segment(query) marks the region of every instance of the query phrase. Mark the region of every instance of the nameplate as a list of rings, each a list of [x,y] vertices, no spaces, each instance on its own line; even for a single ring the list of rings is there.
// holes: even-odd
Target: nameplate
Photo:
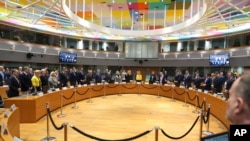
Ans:
[[[68,87],[63,87],[62,90],[66,90],[67,88]]]
[[[137,82],[137,84],[141,84],[141,82]]]
[[[57,88],[56,87],[55,91],[59,91],[61,89]]]
[[[189,87],[189,90],[193,90],[193,88],[191,87]]]
[[[172,85],[173,88],[177,86],[173,85]]]
[[[180,86],[180,88],[186,88],[184,86]]]
[[[206,90],[203,92],[207,94],[209,92]]]
[[[6,109],[4,115],[5,118],[9,118],[10,114],[10,110],[8,109]]]
[[[214,97],[217,97],[217,94],[213,94]]]
[[[5,123],[2,123],[1,128],[1,134],[3,135],[7,135],[8,134],[7,127]]]
[[[16,109],[16,105],[14,104],[13,103],[10,107],[10,110],[13,111]]]
[[[93,86],[96,84],[92,83],[89,85]]]
[[[230,125],[230,135],[229,133],[230,138],[229,136],[230,141],[245,141],[245,140],[250,138],[250,125]]]
[[[168,84],[164,84],[164,86],[168,86]]]
[[[51,93],[52,93],[52,90],[49,90],[46,92]]]
[[[41,96],[45,95],[42,93],[44,92],[40,92],[36,95]]]
[[[200,89],[196,90],[199,92],[202,92],[202,90]]]
[[[74,86],[70,86],[70,88],[74,88]]]
[[[122,84],[126,84],[126,82],[122,82]]]
[[[4,85],[1,87],[10,87],[8,85]]]
[[[113,83],[116,84],[120,84],[117,82]]]
[[[80,85],[77,85],[77,87],[81,87],[83,85],[78,84]]]
[[[153,83],[153,85],[157,85],[157,83]]]
[[[149,84],[149,82],[145,82],[144,84]]]
[[[105,84],[110,84],[107,82],[105,82]]]
[[[86,84],[82,85],[85,87],[88,85]]]
[[[97,83],[97,85],[101,85],[101,83]]]

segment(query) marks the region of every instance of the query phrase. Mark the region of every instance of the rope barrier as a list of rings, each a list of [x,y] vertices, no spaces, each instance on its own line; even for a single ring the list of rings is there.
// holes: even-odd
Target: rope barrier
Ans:
[[[123,87],[127,89],[133,89],[137,87],[137,85],[133,86],[135,87],[129,87],[131,88],[124,86],[126,85],[120,85]]]
[[[210,106],[207,111],[203,111],[207,113],[205,114],[207,115],[203,116],[203,122],[206,124],[208,122],[210,114]],[[204,114],[204,113],[203,112],[203,114]]]
[[[116,139],[114,140],[104,139],[97,137],[94,136],[86,133],[77,128],[72,125],[70,125],[71,128],[77,132],[89,138],[100,141],[129,141],[134,140],[143,136],[151,132],[153,129],[149,130],[148,130],[137,135],[136,136],[124,139]]]
[[[160,87],[162,91],[167,92],[168,92],[172,90],[172,88],[168,89],[169,90],[166,90],[161,87]]]
[[[188,98],[191,102],[192,101],[196,99],[197,97],[197,95],[194,96],[194,98],[190,98],[189,92],[187,92]]]
[[[63,98],[68,100],[72,98],[74,96],[75,92],[72,92],[72,95],[68,98],[63,95]]]
[[[77,91],[76,92],[77,94],[82,95],[86,94],[89,90],[89,87],[85,92],[81,93]]]
[[[103,85],[101,88],[96,90],[92,88],[93,91],[101,91],[104,87]]]
[[[120,85],[115,85],[112,87],[109,85],[106,86],[109,88],[115,88],[119,86]],[[136,86],[137,86],[137,85],[136,84]]]
[[[159,86],[154,86],[150,88],[149,87],[145,87],[147,86],[143,84],[141,86],[148,89],[153,89],[158,87]]]
[[[200,117],[201,116],[197,116],[196,120],[195,121],[191,127],[186,133],[179,137],[173,137],[167,134],[164,130],[160,128],[160,129],[163,134],[164,135],[169,138],[172,139],[180,139],[186,136],[193,128],[197,122]]]
[[[185,91],[182,93],[178,93],[176,90],[176,89],[173,90],[177,93],[175,94],[181,95],[185,94],[186,91]]]
[[[47,108],[47,113],[49,116],[50,120],[52,123],[53,127],[57,130],[59,130],[63,129],[64,125],[63,123],[60,127],[57,127],[51,115],[49,108]]]

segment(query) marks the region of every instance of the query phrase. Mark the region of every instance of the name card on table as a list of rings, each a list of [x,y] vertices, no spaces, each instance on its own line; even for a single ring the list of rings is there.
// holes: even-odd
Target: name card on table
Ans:
[[[105,84],[110,84],[107,82],[105,82]]]
[[[122,82],[122,84],[126,84],[126,82]]]
[[[217,97],[217,94],[215,93],[212,95],[215,97]]]
[[[3,135],[7,135],[8,134],[7,127],[5,123],[2,123],[1,128],[1,134]]]
[[[144,84],[149,84],[149,82],[145,82]]]
[[[141,82],[137,82],[137,84],[141,84]]]
[[[51,93],[52,93],[52,90],[49,90],[46,92]]]
[[[57,88],[56,87],[55,91],[59,91],[61,89]]]
[[[168,86],[168,84],[164,84],[164,86]]]
[[[67,88],[68,87],[63,87],[62,90],[66,90]]]
[[[70,86],[70,88],[74,88],[74,86]]]
[[[117,82],[113,83],[116,84],[120,84]]]
[[[92,83],[89,85],[93,86],[96,84]]]
[[[38,92],[37,96],[38,95],[39,96],[43,96],[44,95],[43,92]]]
[[[198,89],[198,92],[202,92],[202,90],[200,89]]]
[[[180,86],[180,88],[186,88],[184,86]]]
[[[81,87],[83,85],[80,84],[78,85],[77,86],[77,87]]]
[[[10,107],[10,110],[13,111],[16,109],[16,105],[14,104],[13,103]]]
[[[97,83],[97,85],[101,85],[101,83]]]
[[[4,114],[4,117],[9,118],[10,114],[10,110],[8,109],[7,108]]]
[[[85,87],[88,85],[86,84],[82,85]]]
[[[191,87],[189,87],[189,90],[193,90],[193,88]]]
[[[159,83],[153,83],[153,85],[157,85]]]

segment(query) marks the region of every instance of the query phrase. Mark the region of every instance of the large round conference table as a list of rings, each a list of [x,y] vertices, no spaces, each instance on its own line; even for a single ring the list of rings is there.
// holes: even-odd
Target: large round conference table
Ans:
[[[206,107],[210,106],[210,113],[225,125],[228,130],[231,122],[225,118],[226,108],[226,102],[222,95],[217,95],[192,89],[188,89],[181,87],[176,87],[173,85],[146,84],[132,83],[125,83],[123,84],[103,84],[87,85],[83,85],[75,87],[63,88],[61,90],[57,89],[50,91],[46,94],[30,95],[22,95],[18,97],[9,98],[5,100],[5,108],[9,108],[13,103],[18,108],[20,115],[20,123],[34,123],[36,122],[47,114],[46,104],[49,104],[50,111],[53,111],[65,105],[73,103],[79,101],[89,99],[96,97],[112,95],[119,94],[144,94],[155,95],[155,96],[171,98],[182,101],[200,108],[201,104],[205,103]]]

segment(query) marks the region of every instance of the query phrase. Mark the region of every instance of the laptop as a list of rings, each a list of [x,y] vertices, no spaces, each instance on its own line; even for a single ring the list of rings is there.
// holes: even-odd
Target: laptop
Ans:
[[[223,132],[211,135],[205,136],[201,138],[201,141],[229,141],[229,132],[227,131],[225,132]]]

